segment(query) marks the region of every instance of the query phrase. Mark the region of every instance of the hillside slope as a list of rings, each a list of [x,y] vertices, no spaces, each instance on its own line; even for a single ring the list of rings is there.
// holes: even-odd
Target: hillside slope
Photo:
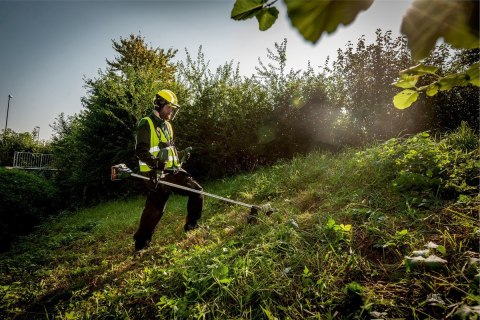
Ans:
[[[438,140],[424,133],[405,139],[395,139],[361,150],[347,150],[338,155],[315,153],[248,174],[204,185],[208,192],[255,204],[269,203],[278,210],[269,217],[262,215],[256,225],[245,224],[248,210],[207,198],[201,228],[188,234],[182,231],[186,203],[184,198],[172,197],[154,236],[152,246],[142,254],[134,256],[132,239],[143,205],[144,197],[107,203],[74,213],[65,213],[46,222],[33,234],[19,241],[13,249],[0,257],[0,318],[35,319],[271,319],[406,318],[413,319],[479,316],[479,229],[478,211],[480,200],[478,192],[479,160],[478,137],[467,127]]]

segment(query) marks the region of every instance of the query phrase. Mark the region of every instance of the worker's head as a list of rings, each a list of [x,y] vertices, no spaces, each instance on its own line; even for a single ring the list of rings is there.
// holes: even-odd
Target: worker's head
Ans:
[[[178,112],[180,107],[176,96],[171,90],[163,89],[156,93],[154,100],[153,99],[154,108],[158,113],[160,117],[165,120],[173,120]]]

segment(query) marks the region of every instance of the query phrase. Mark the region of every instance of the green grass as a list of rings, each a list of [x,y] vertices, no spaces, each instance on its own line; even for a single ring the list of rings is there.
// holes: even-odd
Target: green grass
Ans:
[[[133,256],[133,237],[144,203],[144,197],[107,203],[80,211],[56,216],[39,227],[35,232],[16,243],[13,249],[0,257],[0,318],[51,319],[322,319],[392,318],[431,319],[450,318],[464,310],[474,319],[479,301],[479,232],[478,209],[480,198],[478,194],[479,160],[478,137],[464,128],[440,140],[423,133],[406,140],[395,139],[361,150],[347,150],[339,154],[313,153],[259,171],[203,185],[206,191],[250,203],[260,204],[269,203],[278,210],[269,217],[262,215],[256,225],[246,225],[248,209],[206,198],[201,228],[188,234],[182,232],[186,203],[186,198],[172,197],[156,231],[151,248],[141,255]],[[434,254],[444,260],[439,264],[406,262],[405,257],[424,249],[429,242],[437,244],[425,255]]]

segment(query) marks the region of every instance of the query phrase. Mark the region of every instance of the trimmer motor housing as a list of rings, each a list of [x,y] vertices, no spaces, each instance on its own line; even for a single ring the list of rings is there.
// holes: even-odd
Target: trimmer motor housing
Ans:
[[[124,164],[117,164],[119,165],[112,166],[111,169],[111,180],[114,181],[122,180],[127,178],[131,176],[133,172]]]

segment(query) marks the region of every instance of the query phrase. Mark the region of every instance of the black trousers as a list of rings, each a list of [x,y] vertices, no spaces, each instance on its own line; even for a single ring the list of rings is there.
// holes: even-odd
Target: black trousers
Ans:
[[[142,213],[138,229],[134,235],[134,239],[140,247],[145,245],[151,241],[155,228],[163,215],[169,197],[172,192],[184,196],[188,196],[186,223],[184,228],[196,226],[197,222],[200,218],[203,207],[203,195],[180,189],[159,184],[157,185],[151,181],[146,181],[147,187],[149,191],[147,197],[145,206]],[[173,172],[168,174],[161,180],[165,181],[201,191],[202,188],[186,171],[182,170],[174,174]]]

